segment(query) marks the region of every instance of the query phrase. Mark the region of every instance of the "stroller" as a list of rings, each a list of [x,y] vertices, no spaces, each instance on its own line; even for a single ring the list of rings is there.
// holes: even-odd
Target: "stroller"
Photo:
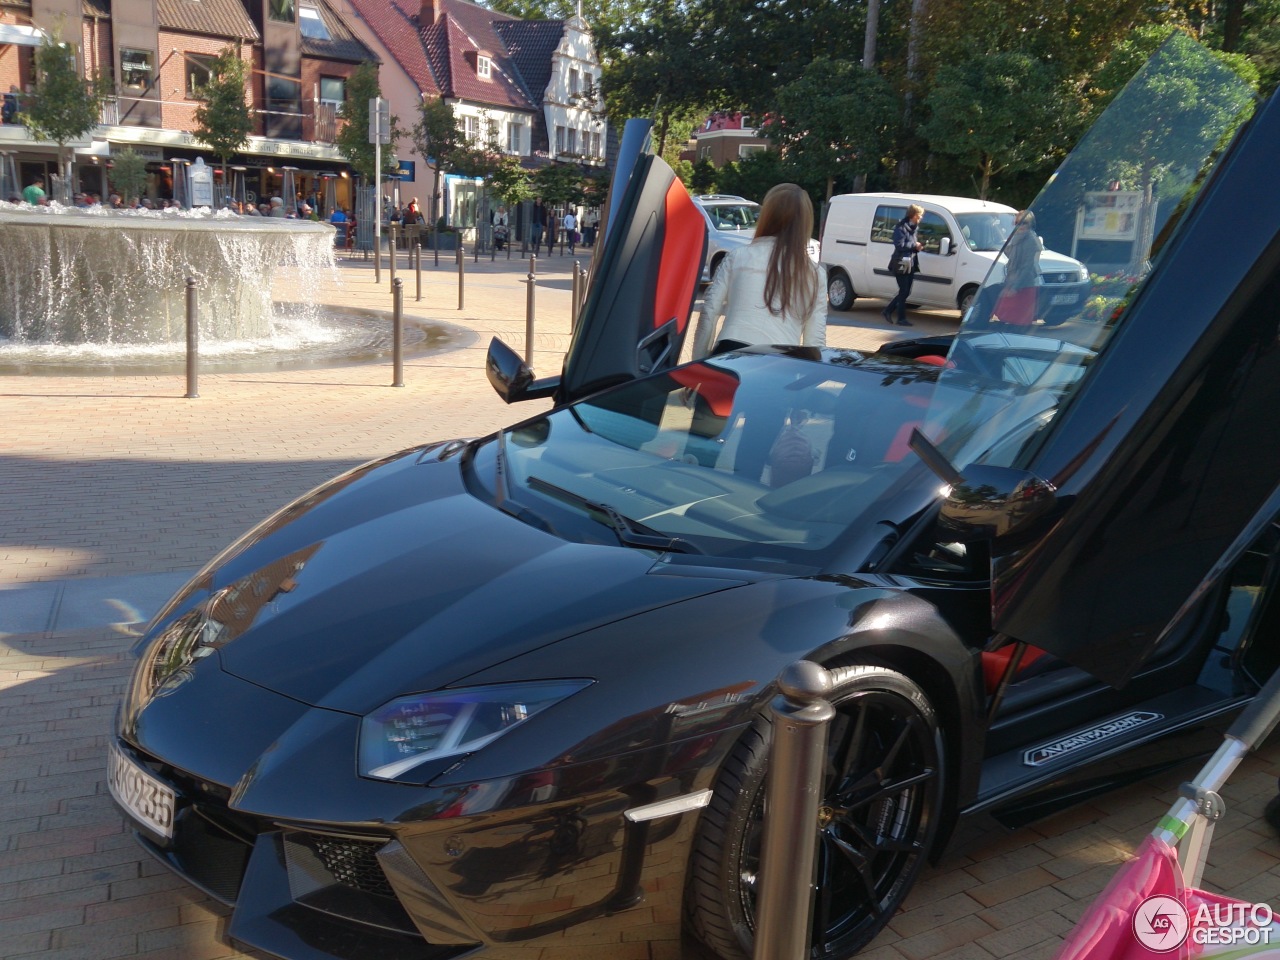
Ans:
[[[504,224],[499,224],[494,226],[493,231],[493,242],[495,250],[500,251],[504,250],[508,241],[508,227]]]
[[[1267,903],[1251,904],[1198,889],[1215,822],[1225,813],[1218,791],[1245,756],[1263,742],[1280,720],[1280,673],[1278,669],[1227,732],[1225,741],[1191,782],[1182,785],[1181,797],[1142,842],[1135,858],[1125,863],[1093,905],[1088,909],[1057,954],[1057,960],[1131,960],[1160,957],[1280,958],[1280,925]]]

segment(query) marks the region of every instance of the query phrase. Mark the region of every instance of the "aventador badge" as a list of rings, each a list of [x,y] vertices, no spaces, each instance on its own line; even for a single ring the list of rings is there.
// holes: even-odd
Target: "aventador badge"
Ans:
[[[1022,758],[1025,766],[1035,767],[1046,765],[1074,752],[1113,738],[1136,728],[1164,719],[1163,714],[1146,711],[1139,711],[1111,719],[1097,726],[1076,732],[1059,739],[1027,750]]]

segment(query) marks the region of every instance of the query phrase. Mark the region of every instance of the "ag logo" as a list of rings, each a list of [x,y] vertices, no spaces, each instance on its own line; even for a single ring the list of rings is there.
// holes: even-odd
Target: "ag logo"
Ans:
[[[1189,929],[1189,917],[1182,903],[1173,897],[1162,895],[1155,895],[1147,898],[1138,906],[1133,915],[1132,926],[1134,936],[1141,945],[1152,952],[1163,953],[1176,950],[1186,941]]]

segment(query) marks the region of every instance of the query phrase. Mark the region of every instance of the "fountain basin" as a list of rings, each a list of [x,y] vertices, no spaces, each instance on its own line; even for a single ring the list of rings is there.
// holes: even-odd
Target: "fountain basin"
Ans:
[[[186,339],[186,278],[196,278],[201,342],[248,341],[270,336],[273,327],[272,279],[277,269],[334,270],[332,226],[311,221],[201,214],[83,211],[54,206],[34,208],[0,202],[0,335],[17,344],[73,345],[78,344],[135,345],[172,343]]]

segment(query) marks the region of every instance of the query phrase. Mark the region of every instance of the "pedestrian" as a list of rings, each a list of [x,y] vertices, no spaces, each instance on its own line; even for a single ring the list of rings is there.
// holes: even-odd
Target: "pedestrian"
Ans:
[[[545,238],[547,251],[547,255],[550,256],[554,249],[557,234],[559,227],[560,218],[556,216],[554,210],[549,207],[546,209],[545,224]]]
[[[535,256],[541,244],[544,230],[545,212],[541,199],[535,199],[531,215],[531,229],[530,238]]]
[[[813,205],[807,193],[796,184],[786,183],[773,187],[764,198],[753,238],[749,244],[734,249],[720,261],[708,290],[695,329],[693,357],[699,359],[756,344],[775,344],[818,348],[826,345],[826,271],[807,254],[814,223]],[[811,472],[815,461],[808,443],[798,438],[803,411],[779,411],[771,404],[755,403],[749,391],[734,400],[734,417],[739,435],[732,470],[753,482],[765,482],[775,487]],[[725,318],[717,338],[716,328],[721,316]]]
[[[20,92],[17,84],[11,84],[8,92],[3,96],[3,105],[0,109],[0,120],[7,124],[16,123],[19,111],[20,97]]]
[[[766,193],[752,242],[731,251],[720,263],[704,298],[695,332],[693,357],[697,359],[754,343],[825,346],[826,306],[822,295],[826,288],[825,270],[810,259],[807,246],[813,231],[813,205],[807,193],[796,184],[779,184]],[[716,325],[723,314],[725,321],[716,338]]]
[[[889,269],[896,279],[898,292],[881,313],[886,322],[894,323],[893,312],[897,313],[896,325],[913,326],[912,322],[906,319],[906,305],[913,285],[914,275],[919,269],[917,254],[924,246],[917,239],[917,229],[925,211],[920,205],[911,204],[902,220],[895,226],[893,237],[894,250],[889,263]]]
[[[35,177],[27,187],[23,191],[23,200],[30,205],[43,205],[47,202],[45,192],[43,188],[44,182],[43,177]]]
[[[562,222],[565,238],[569,245],[571,256],[575,254],[575,248],[578,236],[577,231],[577,218],[575,214],[574,208],[569,208],[564,217]]]
[[[1035,229],[1035,217],[1029,210],[1023,210],[1016,215],[1013,233],[1006,245],[1004,252],[1007,261],[1005,283],[995,307],[995,316],[1001,323],[1027,328],[1035,321],[1038,303],[1038,287],[1040,275],[1039,259],[1042,246]]]

